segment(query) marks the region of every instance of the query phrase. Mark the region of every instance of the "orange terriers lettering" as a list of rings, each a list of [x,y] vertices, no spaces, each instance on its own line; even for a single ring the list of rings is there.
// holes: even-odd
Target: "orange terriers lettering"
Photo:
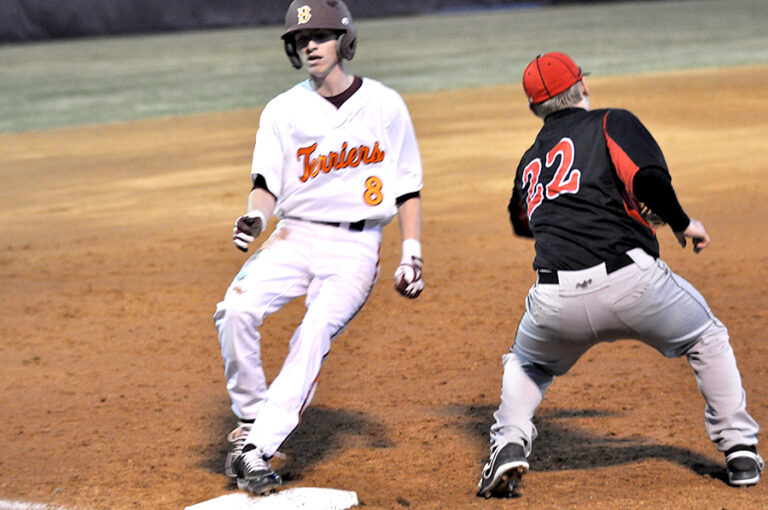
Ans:
[[[331,151],[327,154],[321,154],[316,157],[312,157],[317,147],[317,142],[307,147],[302,147],[297,150],[297,160],[303,160],[303,176],[300,178],[301,182],[307,182],[309,179],[317,177],[321,172],[328,173],[332,170],[338,170],[350,167],[357,167],[361,164],[370,164],[382,162],[385,156],[385,151],[381,150],[377,141],[372,148],[365,145],[348,149],[348,142],[344,142],[340,152]]]

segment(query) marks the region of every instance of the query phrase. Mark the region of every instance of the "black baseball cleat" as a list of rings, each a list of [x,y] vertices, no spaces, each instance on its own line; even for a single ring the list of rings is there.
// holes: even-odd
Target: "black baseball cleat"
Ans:
[[[234,466],[237,478],[237,485],[240,490],[244,490],[256,495],[262,495],[270,493],[282,486],[282,479],[278,474],[274,472],[260,450],[257,448],[248,449],[254,445],[247,445],[242,454],[234,460]]]
[[[520,445],[513,443],[508,443],[501,447],[495,447],[491,449],[490,459],[483,469],[482,476],[479,482],[477,495],[488,498],[492,496],[507,497],[511,496],[516,483],[521,480],[523,474],[528,473],[529,465],[526,459],[524,448]]]
[[[754,446],[737,446],[725,452],[725,459],[727,468],[728,484],[734,486],[751,486],[757,484],[760,479],[761,473],[765,466],[763,459],[758,455]]]

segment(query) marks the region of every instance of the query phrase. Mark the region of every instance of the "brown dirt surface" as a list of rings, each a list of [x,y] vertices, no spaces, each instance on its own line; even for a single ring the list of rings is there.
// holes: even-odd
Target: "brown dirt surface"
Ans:
[[[2,285],[0,416],[0,499],[54,504],[83,509],[175,509],[237,491],[222,474],[227,432],[233,426],[212,314],[245,257],[231,243],[231,223],[244,209],[258,110],[130,123],[0,135],[0,277]],[[634,340],[597,346],[552,386],[536,418],[540,435],[530,459],[532,468],[514,500],[477,499],[476,484],[488,452],[488,430],[499,399],[502,355],[509,349],[531,282],[532,243],[513,237],[504,211],[518,158],[534,138],[540,123],[527,111],[520,86],[516,85],[405,96],[419,136],[425,170],[423,241],[427,290],[413,302],[393,292],[391,276],[400,254],[396,223],[385,229],[381,279],[365,308],[334,345],[325,364],[316,396],[299,429],[281,448],[288,458],[276,467],[291,487],[314,486],[356,491],[364,509],[443,509],[552,508],[759,509],[768,503],[768,482],[746,490],[725,485],[722,456],[706,438],[703,421],[704,404],[685,359],[666,359]],[[714,242],[699,256],[678,247],[669,229],[659,231],[663,258],[701,291],[730,332],[752,413],[759,422],[768,423],[767,218],[768,65],[624,77],[590,77],[593,107],[620,106],[634,111],[646,124],[664,149],[680,199],[689,214],[703,221]],[[297,301],[269,318],[263,328],[264,362],[268,377],[276,375],[304,305]]]

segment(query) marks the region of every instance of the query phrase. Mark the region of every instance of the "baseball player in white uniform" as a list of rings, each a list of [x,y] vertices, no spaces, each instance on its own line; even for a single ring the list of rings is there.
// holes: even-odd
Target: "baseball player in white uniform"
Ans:
[[[257,132],[251,173],[253,187],[247,199],[247,212],[235,222],[233,240],[237,247],[246,252],[273,213],[279,220],[272,234],[245,263],[217,307],[214,317],[225,367],[226,384],[238,425],[229,435],[230,446],[224,473],[237,480],[238,488],[257,494],[269,493],[283,485],[280,476],[270,468],[269,460],[299,423],[302,413],[313,397],[322,364],[333,342],[363,306],[379,275],[382,227],[398,216],[402,238],[402,260],[395,273],[395,288],[406,297],[416,298],[423,289],[421,247],[420,243],[422,167],[413,125],[406,105],[398,93],[371,79],[357,77],[347,71],[343,61],[353,59],[357,36],[348,7],[337,0],[295,0],[288,6],[283,37],[286,53],[295,68],[306,68],[310,77],[270,101],[263,110]],[[259,328],[265,318],[298,296],[305,296],[306,313],[291,339],[288,354],[278,375],[269,386],[261,364]]]

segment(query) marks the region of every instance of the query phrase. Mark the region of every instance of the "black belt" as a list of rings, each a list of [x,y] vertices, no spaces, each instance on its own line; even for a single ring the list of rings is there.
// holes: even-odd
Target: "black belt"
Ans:
[[[354,231],[363,231],[366,225],[366,220],[362,220],[355,222],[350,223],[346,222],[331,222],[312,220],[300,220],[303,221],[308,221],[314,223],[331,226],[338,227],[342,227],[349,230]],[[298,218],[292,218],[295,219],[300,219]]]
[[[354,231],[363,231],[366,223],[364,219],[359,221],[350,223],[332,222],[318,222],[320,223],[332,226],[339,227],[343,227],[349,230]]]
[[[634,262],[632,258],[625,253],[616,258],[606,262],[606,272],[609,274],[617,270],[627,266]],[[538,270],[538,282],[544,284],[558,284],[559,280],[557,271],[543,270]]]

